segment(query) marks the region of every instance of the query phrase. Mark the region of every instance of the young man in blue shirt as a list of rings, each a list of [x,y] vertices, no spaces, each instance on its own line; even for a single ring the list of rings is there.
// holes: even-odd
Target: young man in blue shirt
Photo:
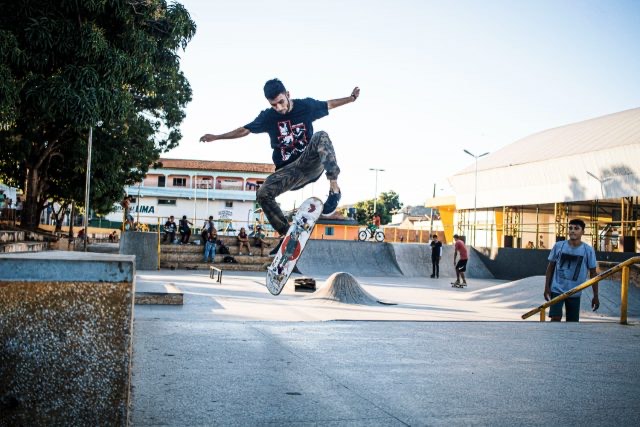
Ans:
[[[328,115],[328,110],[356,101],[360,92],[358,87],[354,88],[350,96],[327,101],[319,101],[311,98],[299,99],[291,99],[288,91],[280,80],[273,79],[266,82],[263,93],[272,107],[262,111],[251,123],[221,135],[205,134],[200,138],[200,142],[209,142],[221,139],[234,139],[244,137],[252,133],[268,133],[273,151],[272,158],[277,170],[268,177],[257,193],[256,197],[270,223],[282,237],[287,233],[289,225],[275,198],[285,192],[299,189],[316,180],[325,172],[330,184],[329,196],[324,205],[323,214],[330,215],[337,208],[341,195],[337,180],[340,170],[337,164],[334,148],[328,134],[322,130],[314,133],[312,122]],[[278,244],[270,253],[275,254],[279,248]]]
[[[544,295],[545,300],[548,301],[564,293],[585,282],[588,275],[591,279],[596,276],[596,258],[594,248],[580,241],[585,229],[585,223],[579,219],[574,219],[569,222],[569,240],[556,242],[549,255],[546,276]],[[550,306],[549,316],[552,321],[561,321],[563,312],[563,302],[566,310],[566,321],[579,321],[581,291],[564,300],[564,301]],[[597,283],[592,286],[594,296],[591,305],[594,312],[599,308],[598,287]]]

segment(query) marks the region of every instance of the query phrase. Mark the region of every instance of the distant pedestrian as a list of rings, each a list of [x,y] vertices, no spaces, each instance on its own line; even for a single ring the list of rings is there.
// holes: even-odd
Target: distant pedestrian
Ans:
[[[539,241],[538,248],[541,249],[545,249],[544,238],[543,240],[543,235],[539,235]]]
[[[381,222],[380,215],[376,212],[373,216],[373,223],[376,229],[380,228]]]
[[[183,215],[182,219],[179,222],[179,231],[181,235],[181,239],[180,243],[183,244],[188,244],[190,239],[191,234],[191,230],[190,225],[194,225],[188,220],[186,215]]]
[[[131,203],[129,196],[125,195],[124,199],[120,203],[123,209],[123,214],[125,226],[125,230],[129,230],[134,231],[134,219],[131,213],[130,203]]]
[[[212,233],[207,233],[207,239],[205,243],[204,260],[203,262],[209,262],[211,263],[215,261],[217,236]]]
[[[456,282],[452,283],[455,286],[466,286],[467,284],[464,272],[465,273],[468,260],[468,252],[466,247],[459,235],[456,234],[453,236],[455,241],[454,260],[454,264],[456,272]],[[460,255],[458,262],[457,258],[458,252]]]
[[[168,238],[169,242],[170,243],[174,243],[177,229],[177,226],[174,219],[174,217],[172,214],[167,221],[164,226],[165,235],[163,239],[163,243],[167,241]]]
[[[266,236],[263,231],[261,226],[259,225],[258,225],[255,230],[253,238],[254,238],[254,246],[260,248],[260,256],[263,256],[263,249],[270,246],[268,242],[265,240]]]
[[[544,299],[548,301],[564,293],[585,282],[589,274],[590,279],[596,276],[596,260],[594,248],[580,241],[585,229],[585,223],[579,219],[574,219],[569,222],[569,240],[556,242],[549,255],[545,281]],[[552,321],[561,321],[563,312],[563,304],[565,307],[567,321],[579,322],[581,291],[564,300],[564,301],[550,306],[549,315]],[[598,287],[597,283],[592,286],[594,296],[591,305],[594,312],[599,308]]]
[[[249,240],[248,236],[244,227],[241,227],[240,231],[237,237],[239,244],[239,250],[238,254],[242,256],[242,250],[243,246],[246,246],[248,255],[252,255],[251,250],[249,244]]]
[[[431,244],[430,242],[431,250],[432,272],[431,278],[439,278],[439,263],[442,256],[442,243],[438,239],[438,235],[433,233]]]

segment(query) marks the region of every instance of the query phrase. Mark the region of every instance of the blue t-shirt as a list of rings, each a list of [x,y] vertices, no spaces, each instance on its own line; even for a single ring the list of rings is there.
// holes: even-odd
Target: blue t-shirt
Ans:
[[[293,99],[293,110],[285,114],[278,113],[272,108],[264,110],[250,123],[243,127],[254,133],[261,133],[266,132],[270,135],[271,146],[273,150],[272,159],[277,169],[282,167],[296,160],[305,149],[311,139],[313,132],[312,122],[328,115],[328,106],[326,101],[320,101],[310,98],[303,99]]]
[[[564,293],[585,282],[588,278],[588,271],[597,267],[596,258],[594,249],[590,246],[583,243],[576,247],[571,246],[567,241],[556,242],[549,255],[548,260],[556,263],[551,286],[551,291],[559,294]],[[571,296],[574,297],[580,297],[581,291]]]

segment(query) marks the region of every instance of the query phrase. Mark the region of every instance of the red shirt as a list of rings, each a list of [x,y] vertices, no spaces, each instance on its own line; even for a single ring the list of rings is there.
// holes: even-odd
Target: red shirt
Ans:
[[[467,250],[462,240],[457,240],[455,243],[455,250],[457,250],[460,254],[460,260],[466,260],[468,259],[468,255]]]

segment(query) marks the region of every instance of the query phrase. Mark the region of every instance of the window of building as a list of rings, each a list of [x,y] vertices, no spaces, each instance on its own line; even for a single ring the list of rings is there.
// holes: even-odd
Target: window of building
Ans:
[[[158,205],[176,205],[176,199],[158,199]]]
[[[225,207],[228,208],[232,208],[233,206],[233,201],[226,201],[225,203]]]
[[[173,178],[173,186],[176,187],[186,187],[186,178]]]
[[[323,233],[327,236],[333,236],[335,231],[333,226],[325,226],[325,233]]]
[[[158,187],[165,187],[166,185],[166,177],[164,176],[158,176]]]
[[[130,204],[136,204],[137,202],[137,198],[133,197],[129,197]]]

